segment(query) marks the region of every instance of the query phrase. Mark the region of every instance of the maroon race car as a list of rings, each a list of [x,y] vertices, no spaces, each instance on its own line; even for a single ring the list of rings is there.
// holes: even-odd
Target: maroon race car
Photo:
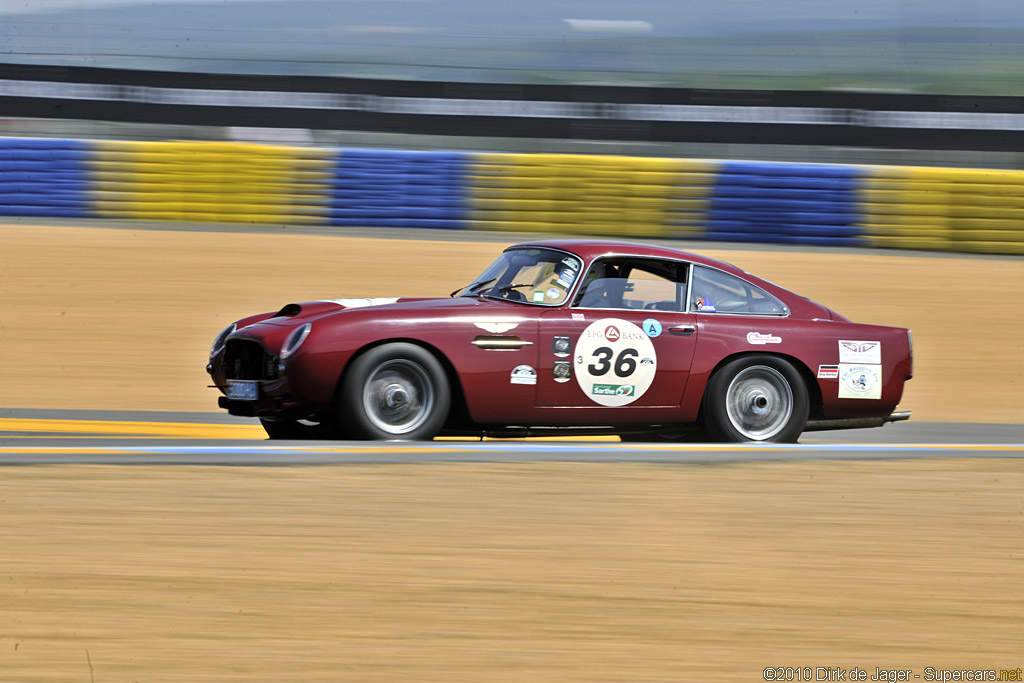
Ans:
[[[341,299],[289,304],[278,311],[245,318],[223,330],[212,345],[208,370],[222,395],[218,405],[234,415],[259,417],[270,438],[427,439],[440,434],[515,436],[561,433],[620,434],[624,440],[700,438],[729,441],[795,441],[804,430],[876,426],[910,417],[908,412],[894,412],[912,372],[912,340],[907,329],[854,323],[827,308],[723,262],[658,246],[591,240],[551,240],[512,245],[472,283],[446,298]]]

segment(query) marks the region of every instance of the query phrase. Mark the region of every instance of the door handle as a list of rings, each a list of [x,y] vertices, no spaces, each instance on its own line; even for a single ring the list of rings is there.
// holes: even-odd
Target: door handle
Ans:
[[[670,333],[675,335],[686,336],[692,335],[696,330],[696,325],[692,324],[683,324],[675,326],[669,328]]]

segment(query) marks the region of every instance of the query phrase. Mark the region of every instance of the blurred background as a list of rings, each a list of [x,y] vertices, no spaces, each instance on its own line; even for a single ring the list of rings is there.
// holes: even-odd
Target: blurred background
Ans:
[[[616,104],[646,102],[703,105],[774,105],[773,101],[742,96],[742,91],[820,93],[822,98],[803,98],[796,106],[865,109],[1020,113],[1019,103],[983,100],[987,96],[1018,96],[1024,91],[1024,5],[1007,0],[813,2],[809,0],[737,0],[730,3],[637,1],[631,3],[527,0],[514,3],[481,3],[470,0],[239,0],[164,2],[121,0],[6,0],[0,4],[0,59],[7,65],[41,65],[186,73],[385,79],[393,81],[552,86],[534,97],[514,88],[502,90],[502,100],[578,100],[581,87],[626,86],[631,91],[584,99]],[[781,140],[757,130],[713,139],[695,132],[683,140],[646,133],[628,125],[594,134],[552,135],[539,131],[507,135],[501,126],[461,125],[456,135],[424,134],[398,126],[300,125],[277,121],[268,130],[248,130],[241,119],[230,126],[175,125],[173,118],[155,122],[122,115],[115,126],[94,115],[78,121],[64,112],[58,121],[41,116],[7,116],[2,134],[145,139],[238,139],[359,146],[620,154],[804,161],[1020,168],[1017,146],[995,142],[900,144],[928,125],[922,120],[898,125],[901,136],[859,136],[836,145],[834,134]],[[937,129],[994,128],[1016,138],[1020,122],[946,123]],[[886,105],[865,104],[864,94],[934,96],[931,100],[896,99]],[[285,79],[273,91],[304,90],[301,84]],[[7,69],[6,80],[24,80],[26,71]],[[255,114],[248,129],[269,125]],[[471,97],[472,87],[443,97]],[[7,83],[6,94],[25,94]],[[665,89],[694,89],[705,93],[682,93]]]
[[[735,263],[859,321],[908,327],[915,333],[915,374],[903,398],[915,421],[870,436],[882,442],[904,426],[934,443],[968,423],[1022,424],[1024,258],[1024,4],[1014,0],[631,0],[276,0],[258,1],[0,0],[0,347],[7,357],[0,408],[0,452],[36,428],[13,417],[101,419],[83,439],[50,425],[57,443],[89,447],[129,411],[137,421],[213,420],[216,397],[204,368],[212,337],[230,321],[293,301],[362,296],[444,295],[471,279],[506,244],[530,234],[594,234],[673,242]],[[0,467],[0,680],[291,681],[758,681],[769,667],[1006,669],[1020,680],[1024,483],[1018,444],[985,459],[934,458],[687,465],[487,462],[321,467]]]

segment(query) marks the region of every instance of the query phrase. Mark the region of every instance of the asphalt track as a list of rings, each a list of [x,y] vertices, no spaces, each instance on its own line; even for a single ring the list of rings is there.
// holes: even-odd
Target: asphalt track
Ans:
[[[197,465],[292,466],[442,462],[632,462],[706,465],[745,462],[828,460],[872,460],[962,458],[1024,458],[1024,425],[900,423],[874,429],[806,433],[797,444],[653,444],[622,443],[613,438],[601,439],[586,438],[482,440],[466,439],[425,442],[339,442],[335,441],[269,442],[254,420],[213,413],[177,413],[134,411],[79,411],[0,409],[0,465],[94,464],[115,465]]]

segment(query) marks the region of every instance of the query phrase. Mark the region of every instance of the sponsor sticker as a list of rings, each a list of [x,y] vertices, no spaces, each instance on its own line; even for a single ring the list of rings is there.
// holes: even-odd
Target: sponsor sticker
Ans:
[[[583,394],[599,405],[610,406],[622,406],[634,402],[648,391],[656,376],[657,368],[657,355],[651,338],[642,328],[628,321],[614,318],[605,318],[590,323],[576,341],[574,354],[573,373]]]
[[[642,326],[643,330],[649,337],[656,338],[662,333],[662,325],[657,319],[649,318],[643,321]]]
[[[510,384],[529,385],[535,385],[537,381],[537,375],[536,371],[532,366],[526,365],[520,365],[513,369],[510,379]]]
[[[475,326],[485,331],[495,334],[500,334],[511,330],[517,327],[520,321],[516,320],[479,320],[474,322]]]
[[[880,365],[838,364],[839,380],[838,398],[869,399],[881,399]]]
[[[572,364],[568,361],[561,360],[559,361],[555,361],[552,368],[552,375],[555,382],[562,383],[568,382],[572,376]]]
[[[697,307],[699,312],[717,312],[717,309],[709,297],[703,298],[697,298]]]
[[[562,263],[570,268],[575,271],[579,269],[580,265],[578,261],[572,258],[567,257],[562,259]]]
[[[839,340],[838,343],[840,363],[861,364],[881,364],[881,341]]]
[[[543,303],[544,299],[544,292],[540,290],[537,290],[533,292],[532,298],[534,303]]]
[[[555,355],[561,357],[567,356],[571,353],[572,347],[571,337],[559,335],[552,338],[552,350]]]
[[[746,337],[748,343],[755,345],[778,344],[782,342],[782,338],[771,334],[764,334],[756,332],[749,332]]]
[[[630,384],[609,384],[597,383],[592,386],[592,394],[596,396],[632,397],[635,393],[635,386]]]
[[[574,320],[578,320],[582,321],[585,320],[585,314],[581,313],[572,313],[571,315],[571,319]]]
[[[817,374],[817,378],[822,379],[838,379],[839,373],[839,365],[819,365]]]
[[[556,299],[560,297],[562,292],[557,287],[551,287],[546,290],[546,294],[547,298],[552,299]]]

